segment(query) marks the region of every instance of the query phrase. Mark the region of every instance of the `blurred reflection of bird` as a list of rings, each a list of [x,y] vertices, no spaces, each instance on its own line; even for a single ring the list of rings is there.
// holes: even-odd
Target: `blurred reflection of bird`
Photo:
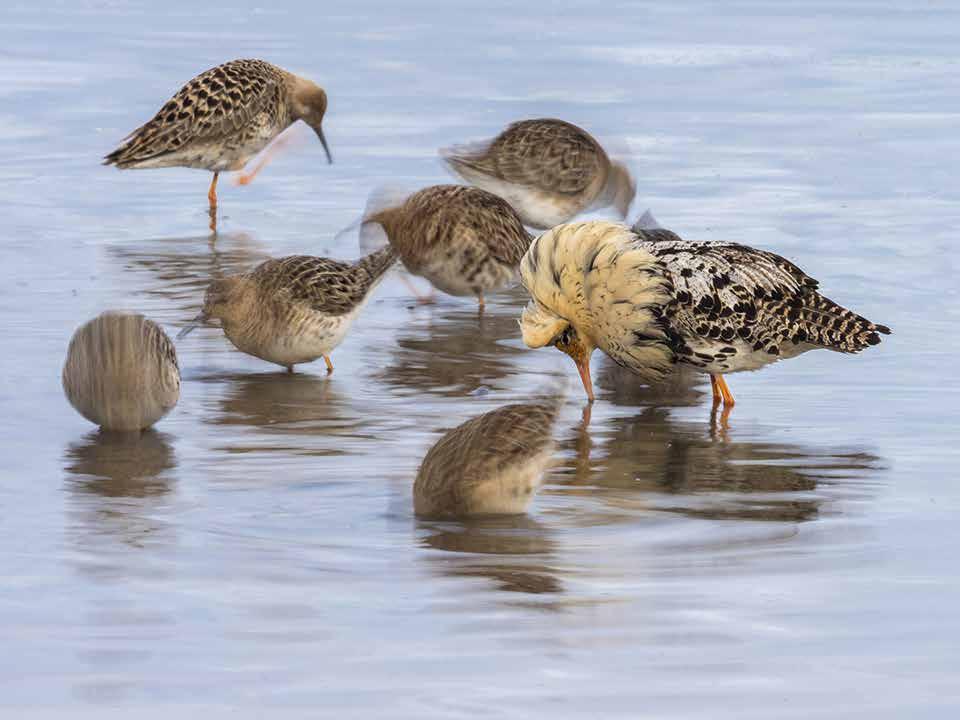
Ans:
[[[176,466],[176,460],[168,436],[151,429],[138,434],[118,433],[96,431],[89,434],[81,442],[70,445],[65,452],[66,470],[75,476],[74,488],[104,497],[147,497],[167,494],[170,490],[171,481],[167,472]]]
[[[691,405],[703,393],[690,386],[675,398],[647,395],[638,387],[630,403],[651,403],[637,414],[615,417],[598,430],[590,431],[585,421],[560,445],[561,457],[567,458],[554,471],[559,483],[568,478],[569,487],[584,486],[590,498],[632,513],[640,503],[645,511],[662,511],[703,518],[798,522],[815,519],[828,496],[819,490],[820,483],[832,488],[838,477],[851,478],[866,476],[876,469],[880,459],[866,451],[808,447],[787,443],[737,440],[725,431],[719,434],[701,424],[672,419],[672,408]]]
[[[309,362],[323,356],[329,374],[334,370],[328,354],[344,339],[349,328],[375,288],[396,260],[395,251],[388,246],[351,264],[331,259],[311,256],[293,256],[266,261],[249,272],[216,280],[207,289],[201,314],[177,336],[181,338],[198,325],[213,319],[219,320],[225,335],[242,352],[285,367],[292,373],[294,365]]]
[[[506,343],[516,337],[516,318],[512,307],[509,313],[496,311],[485,313],[478,323],[475,312],[462,309],[451,310],[438,317],[432,315],[427,323],[410,322],[401,327],[390,362],[377,376],[391,386],[409,389],[418,394],[425,390],[448,396],[460,396],[508,377],[517,368],[512,360],[524,352]]]
[[[447,432],[429,451],[422,462],[413,489],[415,513],[422,517],[456,517],[499,514],[515,514],[524,512],[550,461],[554,445],[552,432],[560,404],[560,398],[551,398],[532,403],[508,405],[474,418]]]
[[[139,431],[152,425],[169,412],[178,402],[180,393],[180,373],[174,345],[159,325],[139,314],[105,312],[79,328],[71,339],[62,375],[63,388],[71,405],[86,419],[108,430],[123,431]]]
[[[599,143],[584,130],[572,124],[557,119],[533,119],[513,123],[491,141],[477,145],[456,147],[441,152],[451,170],[468,182],[506,199],[517,211],[525,224],[536,228],[545,229],[568,221],[588,208],[615,205],[621,218],[625,218],[636,190],[635,182],[625,165],[610,159]]]
[[[215,228],[217,200],[216,187],[220,172],[242,170],[249,160],[294,122],[302,120],[314,129],[326,152],[329,163],[332,159],[322,129],[322,123],[327,107],[327,96],[324,90],[311,81],[261,60],[243,59],[228,62],[208,70],[189,81],[147,123],[133,131],[118,148],[105,157],[104,163],[123,169],[182,167],[205,169],[214,173],[208,195],[211,217],[211,228]],[[266,163],[266,156],[253,171],[240,179],[242,184],[248,183]]]
[[[521,264],[522,281],[532,297],[520,320],[525,343],[532,348],[553,345],[574,359],[589,400],[594,400],[588,359],[596,347],[649,382],[661,381],[678,361],[710,374],[715,405],[722,401],[728,409],[734,402],[722,375],[752,369],[820,347],[853,354],[880,342],[880,335],[890,333],[889,327],[875,324],[817,293],[817,282],[780,256],[732,243],[687,243],[668,230],[634,228],[606,222],[587,222],[557,226],[534,241]]]
[[[440,555],[429,555],[430,567],[443,576],[457,578],[488,578],[494,581],[498,590],[535,595],[550,595],[562,592],[564,588],[549,563],[554,547],[549,535],[549,528],[534,518],[524,515],[513,515],[471,519],[463,522],[418,521],[419,529],[425,533],[421,542],[422,547],[444,552]]]

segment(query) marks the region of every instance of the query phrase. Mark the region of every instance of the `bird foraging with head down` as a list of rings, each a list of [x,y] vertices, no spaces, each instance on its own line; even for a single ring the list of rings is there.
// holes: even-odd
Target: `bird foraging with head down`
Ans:
[[[561,120],[547,118],[526,120],[513,123],[491,141],[471,146],[455,147],[440,151],[451,170],[468,182],[506,199],[516,210],[527,226],[544,229],[566,222],[587,209],[614,205],[622,218],[626,216],[636,191],[635,182],[626,166],[610,158],[599,142],[583,129]]]
[[[554,447],[553,428],[563,400],[562,392],[557,392],[551,397],[544,397],[528,403],[507,405],[469,420],[444,434],[423,459],[415,481],[413,491],[415,512],[419,517],[444,518],[523,513],[540,484],[551,460]]]
[[[389,243],[396,251],[408,271],[427,279],[441,291],[457,296],[474,295],[483,308],[486,294],[517,280],[519,262],[532,239],[514,209],[503,199],[482,189],[455,185],[439,185],[425,188],[400,201],[394,200],[388,207],[369,209],[362,224],[377,223],[384,229]]]
[[[129,432],[142,430],[152,425],[167,414],[179,401],[181,378],[174,345],[159,325],[139,314],[116,312],[105,312],[80,327],[71,338],[62,374],[62,384],[69,402],[82,416],[106,430]]]
[[[395,251],[388,246],[351,264],[327,258],[308,256],[292,256],[266,261],[247,273],[214,280],[207,289],[202,313],[177,335],[180,339],[201,323],[219,319],[224,333],[238,350],[284,367],[291,373],[294,366],[323,357],[329,374],[334,370],[328,354],[339,344],[374,289],[396,261]]]
[[[302,120],[316,132],[330,163],[332,159],[321,125],[327,108],[327,94],[315,83],[262,60],[241,59],[231,61],[205,71],[185,84],[147,123],[133,131],[118,148],[105,157],[104,163],[123,169],[182,167],[205,169],[214,172],[208,195],[211,212],[217,207],[216,185],[220,172],[242,170],[250,158],[257,154],[294,122]],[[254,171],[240,178],[242,184],[248,183],[265,164],[265,158]]]
[[[678,361],[710,375],[715,404],[734,405],[723,375],[754,369],[819,347],[852,354],[879,343],[881,336],[891,331],[829,300],[817,291],[818,283],[791,262],[775,254],[728,242],[688,242],[668,230],[634,228],[612,223],[595,221],[557,226],[535,240],[521,262],[521,280],[532,297],[520,320],[524,342],[531,347],[554,346],[574,359],[589,399],[594,400],[589,362],[592,352],[599,348],[612,359],[652,383],[662,380]]]

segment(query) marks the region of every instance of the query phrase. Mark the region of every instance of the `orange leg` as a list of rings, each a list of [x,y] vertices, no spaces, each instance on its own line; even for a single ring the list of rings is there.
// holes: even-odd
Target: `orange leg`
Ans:
[[[328,355],[324,355],[323,357],[325,361],[327,369],[327,373],[328,375],[333,372],[334,368],[330,359]]]
[[[213,179],[208,192],[208,198],[211,210],[215,210],[218,204],[218,200],[216,190],[219,174],[219,172],[214,172]]]
[[[234,182],[238,185],[248,185],[255,177],[273,158],[278,150],[285,146],[288,142],[289,138],[285,136],[281,136],[274,141],[269,147],[264,150],[255,166],[250,172],[243,173],[239,174]]]
[[[211,185],[208,192],[209,208],[209,214],[210,220],[209,229],[216,234],[217,226],[217,196],[216,189],[219,173],[215,171]]]
[[[485,308],[485,299],[482,291],[478,292],[478,297],[479,309],[482,313]]]
[[[728,387],[722,375],[711,375],[711,382],[713,393],[713,402],[715,406],[722,400],[724,407],[733,407],[735,403],[733,396]]]
[[[722,395],[719,388],[716,375],[710,374],[710,378],[712,393],[712,401],[714,412],[722,401]]]

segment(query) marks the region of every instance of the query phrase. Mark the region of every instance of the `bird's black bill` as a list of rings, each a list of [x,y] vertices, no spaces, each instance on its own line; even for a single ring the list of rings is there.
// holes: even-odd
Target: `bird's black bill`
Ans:
[[[195,329],[206,322],[207,317],[202,313],[193,319],[177,334],[176,338],[179,340],[183,338]]]
[[[322,128],[318,127],[315,131],[324,149],[328,159],[328,163],[332,165],[333,159],[323,132]]]

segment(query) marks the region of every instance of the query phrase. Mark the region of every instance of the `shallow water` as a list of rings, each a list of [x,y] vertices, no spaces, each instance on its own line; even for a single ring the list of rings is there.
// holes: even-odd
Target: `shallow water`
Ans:
[[[551,5],[410,3],[245,11],[173,0],[159,14],[152,3],[17,3],[0,9],[0,218],[0,324],[3,328],[0,596],[5,652],[0,655],[0,707],[8,717],[380,716],[949,717],[960,703],[958,540],[956,325],[960,321],[955,236],[958,224],[956,52],[960,12],[949,4],[737,2],[718,17],[709,3],[619,3],[598,14],[593,3]],[[184,381],[180,405],[153,430],[132,442],[102,436],[71,410],[60,389],[60,369],[72,330],[105,308],[136,309],[174,332],[197,312],[206,282],[270,256],[305,252],[354,258],[357,237],[334,235],[357,218],[375,185],[446,182],[435,148],[491,135],[514,118],[556,115],[590,128],[611,147],[630,152],[640,182],[634,216],[649,206],[663,224],[690,238],[736,240],[780,252],[818,278],[828,296],[894,328],[894,335],[859,357],[818,352],[729,381],[738,401],[727,426],[709,421],[708,387],[697,377],[653,393],[598,362],[598,398],[587,424],[575,370],[558,352],[524,350],[515,322],[523,291],[496,295],[482,319],[468,299],[418,307],[397,277],[388,278],[333,358],[337,371],[328,379],[320,362],[292,376],[238,352],[214,329],[200,329],[177,344]],[[261,56],[320,81],[332,96],[327,134],[336,163],[329,167],[309,131],[247,188],[222,183],[220,233],[206,233],[206,174],[182,169],[123,174],[97,161],[190,76],[227,58]],[[557,427],[557,461],[526,517],[471,523],[417,521],[410,492],[420,459],[445,429],[552,383],[566,376],[569,394]]]

